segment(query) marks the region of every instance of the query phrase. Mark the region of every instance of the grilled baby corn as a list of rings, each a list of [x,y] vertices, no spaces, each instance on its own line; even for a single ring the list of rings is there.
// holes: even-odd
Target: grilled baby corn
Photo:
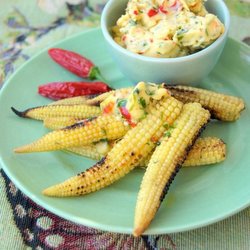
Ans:
[[[226,146],[224,142],[220,139],[215,137],[206,137],[197,139],[195,143],[192,147],[188,154],[186,159],[181,167],[189,167],[207,165],[214,164],[225,160],[226,150]],[[106,150],[100,150],[100,144],[95,144],[80,147],[76,147],[72,149],[69,149],[70,152],[75,153],[82,156],[88,157],[95,160],[99,160],[105,156],[111,149],[114,143],[106,142],[104,145],[101,144]],[[139,167],[146,168],[150,159],[151,155],[150,154],[142,164],[141,162]]]
[[[201,104],[196,103],[185,104],[182,112],[175,122],[175,128],[171,131],[171,135],[168,130],[163,137],[160,145],[155,150],[151,158],[143,178],[138,196],[135,213],[134,229],[133,236],[140,236],[147,228],[154,217],[167,191],[179,168],[183,163],[188,152],[200,132],[202,127],[206,124],[210,116],[209,112],[201,107]]]
[[[90,95],[92,96],[79,96],[67,98],[55,101],[49,104],[50,105],[73,105],[86,104],[90,105],[87,102],[92,99],[96,97],[94,96]]]
[[[223,94],[222,94],[207,90],[188,86],[178,86],[165,85],[166,88],[172,92],[173,96],[184,103],[197,102],[201,104],[205,108],[209,110],[213,118],[215,118],[224,121],[236,121],[239,117],[241,112],[245,107],[244,101],[240,98]]]
[[[22,146],[13,150],[17,153],[26,153],[35,152],[50,151],[70,148],[71,147],[76,147],[84,145],[88,145],[94,142],[99,141],[103,139],[114,140],[122,137],[129,130],[130,126],[120,118],[114,115],[105,115],[95,118],[87,119],[83,121],[62,129],[53,131],[47,134],[38,140],[27,145]]]
[[[225,160],[226,152],[226,145],[221,139],[214,137],[203,137],[205,138],[201,138],[197,139],[191,150],[189,152],[185,161],[184,162],[182,166],[185,167],[197,166],[206,165],[212,164],[224,161]]]
[[[115,145],[107,155],[103,159],[93,166],[85,171],[71,178],[60,184],[48,188],[43,191],[43,194],[50,196],[76,196],[86,194],[100,189],[111,184],[125,175],[135,167],[142,158],[151,152],[155,143],[151,143],[154,136],[164,129],[164,123],[172,124],[178,116],[182,108],[182,103],[171,97],[167,96],[150,108],[149,114],[140,122],[136,126],[129,130],[125,136],[118,142]]]
[[[79,105],[51,105],[41,106],[33,108],[28,109],[24,111],[19,111],[12,107],[12,111],[20,117],[29,118],[40,120],[44,120],[45,118],[52,117],[73,117],[76,119],[81,119],[93,117],[98,115],[102,112],[101,111],[99,107],[84,105],[86,104],[83,104]]]

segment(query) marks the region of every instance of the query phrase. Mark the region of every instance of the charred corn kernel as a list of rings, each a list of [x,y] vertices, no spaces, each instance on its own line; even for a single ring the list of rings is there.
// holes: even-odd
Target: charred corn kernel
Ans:
[[[54,130],[59,129],[66,128],[64,127],[70,126],[78,122],[82,121],[83,120],[79,120],[73,117],[48,117],[50,118],[45,118],[43,121],[43,125],[47,128]]]
[[[113,142],[109,142],[106,140],[105,140],[93,144],[79,147],[75,147],[69,148],[66,150],[72,153],[87,157],[95,160],[99,160],[102,158],[111,150]]]
[[[125,175],[135,167],[141,159],[144,156],[151,152],[154,145],[152,142],[152,137],[159,133],[159,130],[163,131],[163,124],[166,122],[171,125],[179,114],[182,107],[182,103],[171,97],[166,97],[155,105],[150,111],[146,118],[137,124],[137,126],[130,129],[122,139],[118,142],[115,145],[107,155],[103,159],[93,166],[85,171],[69,179],[64,182],[48,188],[43,191],[43,194],[50,196],[57,196],[61,197],[66,196],[76,196],[85,194],[96,191],[111,184]]]
[[[87,104],[87,101],[90,99],[94,98],[94,96],[77,96],[75,97],[67,98],[55,101],[49,104],[50,105],[72,105]]]
[[[197,139],[197,140],[192,148],[189,152],[187,157],[182,166],[185,167],[196,166],[207,165],[217,163],[225,160],[226,152],[226,145],[221,139],[214,137],[204,137],[206,138],[201,138]]]
[[[203,137],[205,138],[200,138],[196,140],[196,141],[189,152],[188,153],[187,157],[182,165],[182,167],[188,167],[197,166],[208,165],[218,163],[224,160],[225,160],[226,152],[226,146],[224,142],[220,139],[215,137]],[[151,155],[150,154],[144,162],[140,163],[140,167],[145,168],[146,168],[148,164],[151,157]]]
[[[122,137],[128,131],[130,127],[123,120],[116,116],[112,115],[104,115],[96,118],[88,119],[70,126],[63,129],[52,131],[36,141],[31,143],[27,145],[22,146],[13,150],[17,153],[24,153],[35,152],[50,151],[70,148],[71,147],[76,147],[90,144],[94,142],[99,141],[103,139],[114,140]]]
[[[239,117],[241,112],[245,107],[244,101],[240,98],[219,93],[203,89],[187,86],[174,86],[166,85],[166,88],[171,91],[174,97],[183,102],[183,103],[196,102],[200,103],[203,107],[209,110],[213,118],[215,118],[224,121],[236,121]]]
[[[19,111],[15,109],[12,107],[13,112],[19,116],[22,117],[26,118],[30,118],[40,120],[44,120],[45,118],[52,117],[73,117],[77,119],[82,119],[92,117],[99,115],[101,112],[100,107],[90,106],[84,104],[82,105],[53,105],[41,106],[33,108],[28,109],[24,111]]]
[[[191,147],[200,132],[202,127],[206,124],[210,116],[209,112],[201,107],[201,105],[197,103],[192,103],[184,105],[183,110],[175,123],[175,127],[170,134],[166,131],[159,146],[157,146],[150,160],[142,181],[138,197],[135,211],[134,232],[133,231],[134,236],[140,236],[147,228],[154,217],[160,205],[160,204],[168,190],[171,183],[184,160],[190,147]]]

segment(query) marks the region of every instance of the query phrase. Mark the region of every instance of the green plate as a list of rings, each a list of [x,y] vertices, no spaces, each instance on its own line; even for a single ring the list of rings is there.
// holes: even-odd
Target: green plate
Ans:
[[[54,152],[23,154],[14,154],[12,150],[16,147],[31,142],[48,132],[39,121],[18,118],[10,109],[11,105],[20,110],[30,107],[48,103],[48,100],[38,95],[37,90],[38,85],[49,82],[56,81],[78,80],[80,79],[60,67],[52,61],[45,50],[31,59],[12,76],[1,91],[0,102],[0,149],[1,163],[6,173],[23,192],[37,203],[52,212],[64,218],[80,224],[96,228],[115,232],[132,233],[135,203],[141,179],[143,175],[143,170],[135,170],[116,183],[100,191],[79,198],[53,198],[42,196],[41,191],[47,187],[74,175],[92,165],[93,161],[74,155],[62,152]],[[239,120],[233,123],[211,122],[208,126],[203,135],[213,135],[222,138],[227,144],[227,159],[222,163],[212,166],[208,166],[186,169],[182,169],[176,178],[166,198],[146,234],[156,234],[178,232],[193,229],[213,223],[231,215],[250,205],[250,133],[249,129],[250,119],[250,86],[249,82],[250,56],[249,48],[230,39],[229,38],[222,56],[214,71],[202,82],[201,87],[242,97],[246,103],[246,109]],[[123,76],[106,51],[105,44],[100,30],[96,29],[67,39],[53,46],[76,51],[90,58],[98,65],[110,84],[117,88],[132,84]]]

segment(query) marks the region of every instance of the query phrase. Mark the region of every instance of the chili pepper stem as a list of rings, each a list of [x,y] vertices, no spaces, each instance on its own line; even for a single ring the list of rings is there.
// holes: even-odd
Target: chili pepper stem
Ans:
[[[98,67],[93,67],[90,72],[89,77],[89,79],[93,80],[97,79],[104,82],[107,82],[103,76],[102,76]]]

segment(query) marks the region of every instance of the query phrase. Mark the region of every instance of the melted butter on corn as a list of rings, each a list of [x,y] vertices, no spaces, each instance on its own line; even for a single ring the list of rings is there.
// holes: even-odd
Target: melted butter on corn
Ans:
[[[134,89],[130,88],[126,88],[119,91],[115,91],[110,95],[100,104],[101,110],[105,113],[113,113],[118,115],[122,115],[124,117],[129,120],[130,124],[136,124],[140,121],[145,118],[149,111],[148,108],[152,104],[154,100],[160,100],[164,96],[169,95],[168,90],[167,92],[163,85],[159,85],[151,83],[139,82]]]

